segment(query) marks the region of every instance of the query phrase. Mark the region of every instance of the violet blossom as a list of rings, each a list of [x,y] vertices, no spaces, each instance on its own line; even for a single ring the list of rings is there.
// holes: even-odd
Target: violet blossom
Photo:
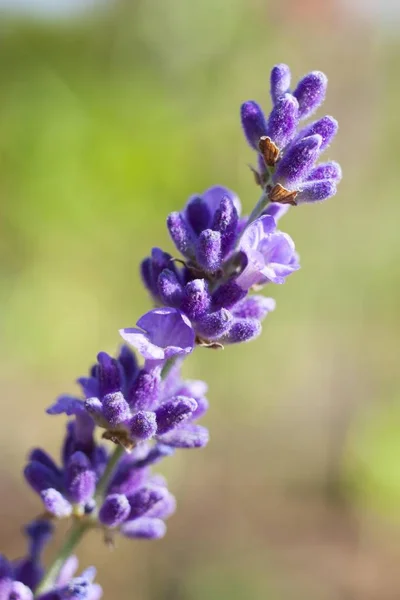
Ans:
[[[242,215],[241,203],[234,191],[217,185],[191,197],[182,209],[171,213],[167,219],[167,227],[178,257],[155,246],[141,264],[141,278],[154,306],[138,319],[135,327],[120,328],[120,335],[138,356],[126,344],[115,358],[102,351],[87,375],[78,379],[81,390],[78,395],[61,395],[46,411],[52,415],[66,414],[69,418],[61,445],[61,459],[58,463],[41,448],[31,450],[24,472],[27,483],[39,497],[44,511],[43,517],[27,526],[25,532],[30,542],[27,556],[17,561],[9,561],[0,554],[0,600],[98,600],[102,593],[100,586],[94,583],[95,570],[91,567],[77,577],[77,559],[71,552],[83,535],[94,528],[103,532],[105,541],[110,544],[116,534],[135,539],[159,539],[166,533],[166,521],[175,511],[176,503],[163,476],[153,473],[152,467],[182,448],[202,448],[208,443],[208,430],[197,422],[208,410],[207,386],[203,381],[183,379],[183,362],[197,347],[218,348],[255,339],[261,332],[261,322],[276,307],[273,299],[254,292],[266,285],[285,283],[287,277],[299,269],[299,260],[292,237],[277,229],[277,224],[291,206],[323,200],[334,195],[342,175],[340,167],[335,161],[317,162],[337,134],[337,121],[329,115],[300,127],[300,123],[319,108],[326,95],[327,77],[316,70],[303,77],[292,92],[290,68],[281,63],[271,70],[270,87],[273,106],[268,118],[255,101],[245,102],[240,109],[244,134],[251,148],[257,152],[256,182],[261,188],[261,196],[246,216]],[[47,571],[42,564],[41,555],[58,519],[68,519],[71,524],[66,545],[62,546]],[[102,442],[98,441],[98,429],[102,434]]]

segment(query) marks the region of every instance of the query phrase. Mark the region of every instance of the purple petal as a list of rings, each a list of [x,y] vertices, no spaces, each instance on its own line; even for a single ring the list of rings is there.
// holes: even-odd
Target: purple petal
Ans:
[[[96,397],[100,394],[99,385],[99,380],[95,377],[82,377],[78,378],[77,382],[82,388],[83,393],[85,398]]]
[[[24,475],[26,480],[35,492],[39,493],[43,490],[49,488],[57,488],[61,485],[61,481],[59,473],[39,462],[35,461],[31,461],[24,469]]]
[[[119,331],[123,339],[138,349],[145,359],[162,360],[177,355],[190,353],[193,349],[194,345],[194,332],[190,322],[186,316],[176,309],[167,307],[151,310],[139,319],[137,325],[147,332],[143,333],[136,329],[124,329]]]
[[[176,499],[172,494],[168,492],[168,493],[160,502],[156,504],[156,506],[147,513],[146,517],[165,519],[169,518],[175,512],[176,508]]]
[[[15,581],[10,584],[10,586],[8,591],[8,595],[3,600],[33,600],[34,597],[32,591],[20,581]]]
[[[121,528],[121,533],[128,538],[151,539],[158,539],[163,537],[166,532],[166,525],[161,519],[143,517],[127,523],[125,523]]]
[[[208,443],[209,437],[208,430],[202,426],[189,424],[190,425],[184,425],[160,437],[160,441],[175,448],[192,448],[203,447]]]
[[[98,361],[98,375],[100,390],[100,397],[120,391],[122,382],[120,366],[116,360],[104,352],[100,352],[97,357]]]
[[[62,566],[56,581],[57,586],[64,586],[72,579],[78,568],[78,558],[75,555],[69,556]]]
[[[150,449],[147,455],[142,458],[137,460],[135,464],[136,468],[143,468],[155,464],[164,458],[170,456],[174,453],[174,450],[167,445],[163,443],[158,443]]]
[[[275,203],[270,203],[267,207],[263,214],[266,216],[269,216],[273,217],[275,222],[278,222],[279,219],[287,213],[291,205],[287,204]]]
[[[224,198],[228,198],[233,204],[239,216],[241,213],[241,204],[239,199],[237,195],[231,190],[222,186],[217,186],[212,187],[208,189],[203,193],[202,198],[205,203],[208,207],[212,218],[214,218],[215,214],[220,207],[221,202]]]
[[[104,428],[108,428],[108,422],[103,413],[103,406],[101,401],[97,398],[88,398],[85,402],[85,409],[93,419],[97,425]]]
[[[259,320],[263,320],[267,314],[275,309],[276,303],[274,299],[261,296],[251,296],[246,298],[236,305],[233,311],[234,317],[245,318],[253,318]]]
[[[185,215],[187,220],[195,234],[198,235],[200,234],[202,230],[206,229],[210,226],[212,215],[209,207],[205,201],[199,196],[195,196],[189,200],[186,206],[185,211]]]
[[[35,448],[30,452],[29,457],[29,462],[36,462],[40,463],[44,466],[51,470],[57,477],[61,477],[62,472],[60,468],[56,464],[53,460],[46,452],[39,448]]]
[[[46,411],[47,413],[52,415],[65,414],[68,416],[83,414],[85,411],[84,402],[72,396],[67,395],[63,395],[58,398]]]
[[[64,518],[70,516],[72,512],[72,507],[70,503],[64,498],[60,492],[55,489],[49,489],[41,491],[41,497],[46,510],[57,518]]]

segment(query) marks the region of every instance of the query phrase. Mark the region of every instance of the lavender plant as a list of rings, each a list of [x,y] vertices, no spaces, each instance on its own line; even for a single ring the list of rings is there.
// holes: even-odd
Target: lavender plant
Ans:
[[[41,447],[31,450],[24,473],[27,482],[38,495],[43,506],[43,514],[24,529],[29,542],[27,556],[12,563],[0,555],[0,600],[96,600],[102,593],[100,586],[94,582],[95,571],[92,567],[76,577],[77,560],[73,553],[82,536],[93,529],[101,530],[107,542],[117,534],[138,539],[157,539],[165,535],[165,520],[175,511],[175,500],[162,476],[153,473],[152,466],[180,449],[201,448],[208,443],[208,430],[196,422],[208,410],[205,382],[182,379],[181,371],[184,360],[196,347],[221,348],[230,344],[250,341],[261,333],[261,322],[275,307],[274,299],[253,293],[267,284],[283,284],[288,276],[299,269],[299,260],[292,237],[277,229],[277,222],[292,206],[324,200],[334,195],[341,176],[340,166],[334,162],[316,163],[337,132],[337,123],[330,115],[301,126],[321,105],[326,94],[327,78],[320,72],[310,72],[290,91],[291,74],[288,66],[281,64],[271,69],[270,88],[273,107],[267,118],[256,101],[246,101],[241,108],[241,120],[246,139],[256,154],[255,180],[261,191],[260,198],[249,216],[242,216],[240,200],[232,190],[216,186],[190,198],[182,210],[168,215],[167,228],[181,258],[177,258],[156,247],[141,265],[142,279],[155,307],[139,318],[135,327],[120,329],[125,344],[115,358],[101,351],[88,375],[77,379],[82,392],[78,396],[62,395],[46,410],[50,415],[65,414],[69,417],[58,464]],[[52,564],[45,571],[41,563],[41,551],[53,534],[54,523],[62,519],[70,519],[71,527]],[[101,439],[113,443],[106,445],[98,440],[96,430],[102,431]]]

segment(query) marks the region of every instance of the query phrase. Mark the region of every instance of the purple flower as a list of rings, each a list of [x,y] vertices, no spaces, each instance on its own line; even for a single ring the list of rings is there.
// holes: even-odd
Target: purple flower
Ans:
[[[201,195],[190,198],[182,212],[171,213],[168,218],[167,225],[172,239],[177,249],[192,265],[197,267],[199,272],[214,273],[218,270],[229,255],[234,246],[238,233],[238,220],[241,210],[240,202],[236,195],[230,190],[221,186],[214,186],[206,191]],[[157,287],[158,273],[153,256],[150,264],[147,258],[142,264],[142,275],[146,285],[153,292]],[[180,278],[180,284],[184,283],[184,279]],[[172,270],[170,265],[164,265]]]
[[[268,215],[258,219],[247,228],[242,238],[240,247],[245,257],[245,267],[236,280],[238,285],[247,291],[253,286],[270,282],[280,284],[284,283],[286,277],[295,271],[299,269],[298,259],[293,241],[289,235],[276,230],[276,225],[273,218]]]
[[[133,328],[127,328],[120,330],[121,337],[128,343],[136,348],[145,359],[162,361],[178,355],[187,354],[193,351],[194,343],[194,331],[188,318],[178,310],[168,307],[151,310],[140,318],[136,325],[141,329]]]
[[[83,419],[89,419],[92,425],[90,442],[86,439],[86,446],[90,451],[88,457],[78,451],[71,457],[65,457],[69,462],[60,469],[49,460],[39,459],[44,465],[28,464],[26,475],[34,490],[40,494],[50,511],[60,517],[69,515],[74,510],[73,503],[83,505],[93,496],[95,484],[98,478],[98,468],[87,458],[96,457],[92,435],[94,423],[106,430],[103,437],[121,445],[128,451],[148,440],[164,443],[164,435],[198,418],[201,411],[196,398],[191,395],[190,387],[183,384],[177,369],[173,369],[167,381],[162,381],[160,373],[165,361],[148,360],[143,368],[139,367],[132,352],[124,346],[118,358],[114,359],[102,351],[98,356],[98,364],[92,367],[90,377],[78,379],[86,400],[68,396],[61,396],[48,410],[49,414],[65,414],[77,416],[75,422],[69,425],[75,429],[78,422]],[[179,320],[173,322],[167,333],[172,338],[174,331],[179,331],[181,317],[179,311],[173,310],[173,314],[178,315]],[[82,449],[74,443],[70,445],[72,450]],[[104,461],[104,453],[99,453],[100,458]],[[189,322],[183,314],[183,323]],[[228,327],[219,327],[225,333]],[[204,408],[204,397],[200,399]],[[174,328],[174,323],[178,322],[178,327]],[[177,353],[175,357],[184,355]]]
[[[62,456],[62,467],[57,466],[50,456],[40,449],[36,449],[31,452],[28,463],[24,471],[25,478],[33,490],[39,494],[46,510],[56,518],[63,518],[68,517],[72,514],[83,516],[92,504],[97,482],[105,467],[107,457],[104,447],[96,445],[92,434],[89,444],[87,439],[84,443],[79,437],[79,422],[82,417],[78,415],[75,420],[68,423]],[[85,414],[83,418],[89,418]]]
[[[269,200],[274,204],[292,205],[323,200],[334,195],[339,178],[326,176],[310,179],[310,174],[317,169],[316,162],[322,153],[329,145],[337,133],[338,125],[334,118],[326,116],[304,127],[296,132],[300,121],[315,112],[323,102],[326,94],[327,84],[327,77],[319,71],[313,71],[302,78],[293,92],[289,90],[291,78],[289,66],[283,64],[279,64],[272,68],[270,79],[270,88],[273,106],[270,116],[266,118],[260,106],[253,101],[245,102],[242,106],[242,124],[246,137],[252,148],[258,151],[258,169],[254,170],[257,181],[265,191]],[[260,211],[255,215],[268,214],[281,217],[282,213]]]
[[[43,577],[44,569],[41,563],[41,555],[44,547],[51,537],[53,532],[53,527],[48,521],[40,520],[31,523],[24,529],[29,542],[27,556],[14,561],[8,561],[4,556],[0,555],[0,600],[33,600],[35,590]],[[61,570],[52,588],[43,593],[34,596],[37,600],[63,600],[67,598],[71,600],[99,600],[102,594],[101,587],[93,582],[95,570],[91,568],[87,570],[79,577],[74,577],[78,564],[76,557],[70,556]]]

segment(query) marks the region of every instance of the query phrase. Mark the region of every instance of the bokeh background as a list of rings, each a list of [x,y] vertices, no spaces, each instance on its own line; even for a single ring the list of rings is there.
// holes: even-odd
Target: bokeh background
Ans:
[[[2,0],[0,28],[0,348],[1,408],[0,445],[0,550],[14,558],[25,551],[20,525],[41,510],[38,500],[24,485],[21,472],[29,447],[43,445],[57,455],[65,419],[45,416],[44,410],[60,392],[74,392],[74,378],[85,373],[99,349],[114,352],[119,344],[118,328],[133,325],[150,304],[138,277],[138,263],[153,244],[172,250],[165,228],[165,214],[180,207],[190,195],[218,182],[236,190],[248,212],[259,194],[246,164],[253,158],[239,127],[238,110],[241,101],[252,98],[268,106],[268,72],[275,62],[289,62],[296,79],[313,68],[325,71],[330,79],[329,94],[321,114],[333,114],[341,124],[340,134],[327,155],[343,163],[344,177],[338,196],[323,205],[293,209],[281,224],[296,240],[303,268],[283,285],[269,290],[279,303],[258,341],[221,352],[199,350],[187,360],[186,374],[209,381],[211,408],[205,420],[212,433],[210,445],[202,451],[180,453],[161,466],[180,505],[165,539],[155,543],[119,541],[114,553],[101,544],[101,535],[91,534],[80,549],[81,565],[96,564],[106,599],[161,600],[394,600],[400,597],[400,386],[399,382],[400,284],[399,198],[400,6],[396,1],[273,0],[142,0],[74,2],[65,0]]]

